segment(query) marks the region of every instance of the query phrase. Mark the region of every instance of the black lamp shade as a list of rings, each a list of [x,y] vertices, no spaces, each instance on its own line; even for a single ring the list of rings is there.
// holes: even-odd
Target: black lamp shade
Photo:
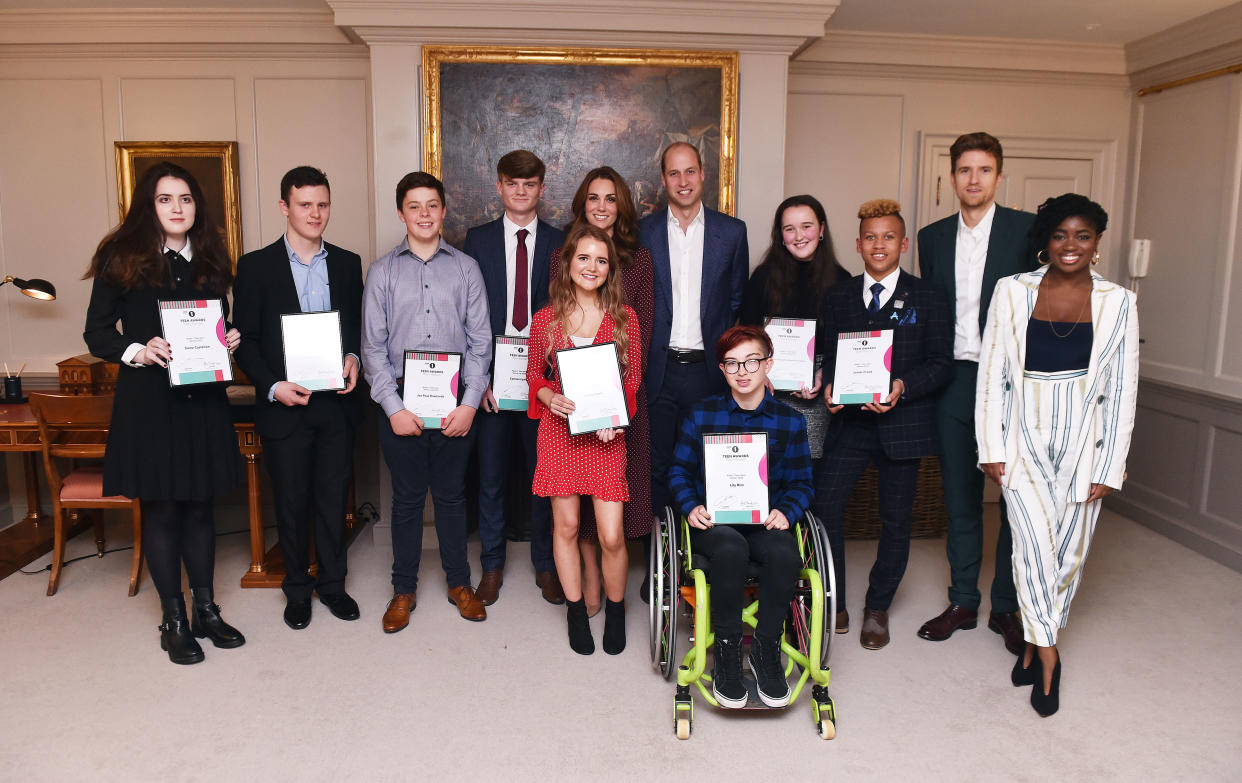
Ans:
[[[55,286],[47,280],[34,278],[27,280],[9,276],[3,281],[12,283],[27,296],[39,300],[54,300],[56,296]]]

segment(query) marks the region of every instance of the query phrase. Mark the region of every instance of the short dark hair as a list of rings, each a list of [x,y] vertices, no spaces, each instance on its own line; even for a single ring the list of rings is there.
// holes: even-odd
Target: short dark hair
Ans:
[[[959,158],[966,152],[974,150],[982,151],[991,155],[995,158],[997,166],[997,174],[1001,173],[1003,166],[1003,150],[1000,141],[994,136],[986,132],[980,131],[961,135],[953,143],[950,148],[951,168],[955,169]]]
[[[703,170],[702,158],[698,148],[688,142],[682,141],[677,141],[668,145],[661,154],[660,162],[661,164],[661,173],[663,174],[666,169],[666,158],[668,153],[675,148],[682,147],[688,148],[695,154],[699,169]]]
[[[311,186],[323,186],[330,191],[329,181],[324,172],[314,167],[303,165],[291,169],[282,177],[280,185],[281,199],[288,203],[292,189]]]
[[[1087,197],[1076,193],[1067,193],[1060,196],[1049,198],[1040,205],[1028,234],[1032,246],[1037,252],[1046,249],[1052,234],[1065,220],[1071,217],[1081,217],[1093,226],[1097,234],[1104,233],[1108,223],[1108,214],[1100,205]]]
[[[716,354],[718,362],[723,363],[727,353],[746,341],[754,341],[759,343],[769,357],[773,352],[773,346],[770,338],[764,329],[753,325],[738,325],[729,328],[722,334],[717,343]]]
[[[404,198],[410,190],[421,187],[432,188],[436,190],[442,203],[446,205],[445,191],[443,183],[433,175],[423,171],[407,173],[399,182],[396,188],[396,204],[399,211],[402,209]]]
[[[497,164],[497,174],[498,180],[502,178],[517,179],[525,179],[536,178],[542,183],[546,172],[546,167],[544,163],[537,155],[527,150],[518,149],[510,152],[501,157]]]

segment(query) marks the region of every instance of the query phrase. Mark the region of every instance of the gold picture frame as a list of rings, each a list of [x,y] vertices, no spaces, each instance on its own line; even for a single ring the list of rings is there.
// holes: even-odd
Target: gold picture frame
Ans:
[[[162,161],[167,161],[183,167],[198,180],[204,196],[220,225],[227,250],[234,264],[243,252],[238,171],[238,142],[202,142],[166,141],[144,142],[118,141],[114,143],[115,152],[119,216],[122,221],[128,211],[135,183],[152,166]]]
[[[499,215],[494,186],[496,158],[511,149],[528,148],[544,159],[549,169],[541,216],[557,225],[570,219],[569,202],[581,176],[596,165],[613,165],[630,183],[641,215],[660,207],[659,152],[671,141],[689,141],[703,152],[705,167],[704,201],[710,205],[714,194],[719,211],[733,215],[736,202],[736,147],[738,112],[738,53],[729,51],[602,48],[520,48],[435,45],[422,47],[424,169],[444,180],[450,196],[444,236],[451,242],[468,227]]]

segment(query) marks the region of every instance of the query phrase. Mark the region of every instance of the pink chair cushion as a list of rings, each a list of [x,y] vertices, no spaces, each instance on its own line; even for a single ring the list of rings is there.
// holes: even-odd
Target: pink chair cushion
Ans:
[[[102,496],[103,474],[102,467],[86,467],[76,470],[65,477],[60,495],[61,500],[95,500],[99,499],[127,503],[129,499],[123,496],[114,496],[106,497]]]

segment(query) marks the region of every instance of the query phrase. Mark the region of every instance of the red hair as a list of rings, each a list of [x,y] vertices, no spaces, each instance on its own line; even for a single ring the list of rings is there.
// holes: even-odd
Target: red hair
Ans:
[[[730,328],[723,333],[719,339],[716,348],[716,355],[719,363],[723,363],[727,353],[748,340],[758,342],[769,357],[773,352],[773,346],[770,339],[765,330],[757,326],[749,325],[738,325]]]

